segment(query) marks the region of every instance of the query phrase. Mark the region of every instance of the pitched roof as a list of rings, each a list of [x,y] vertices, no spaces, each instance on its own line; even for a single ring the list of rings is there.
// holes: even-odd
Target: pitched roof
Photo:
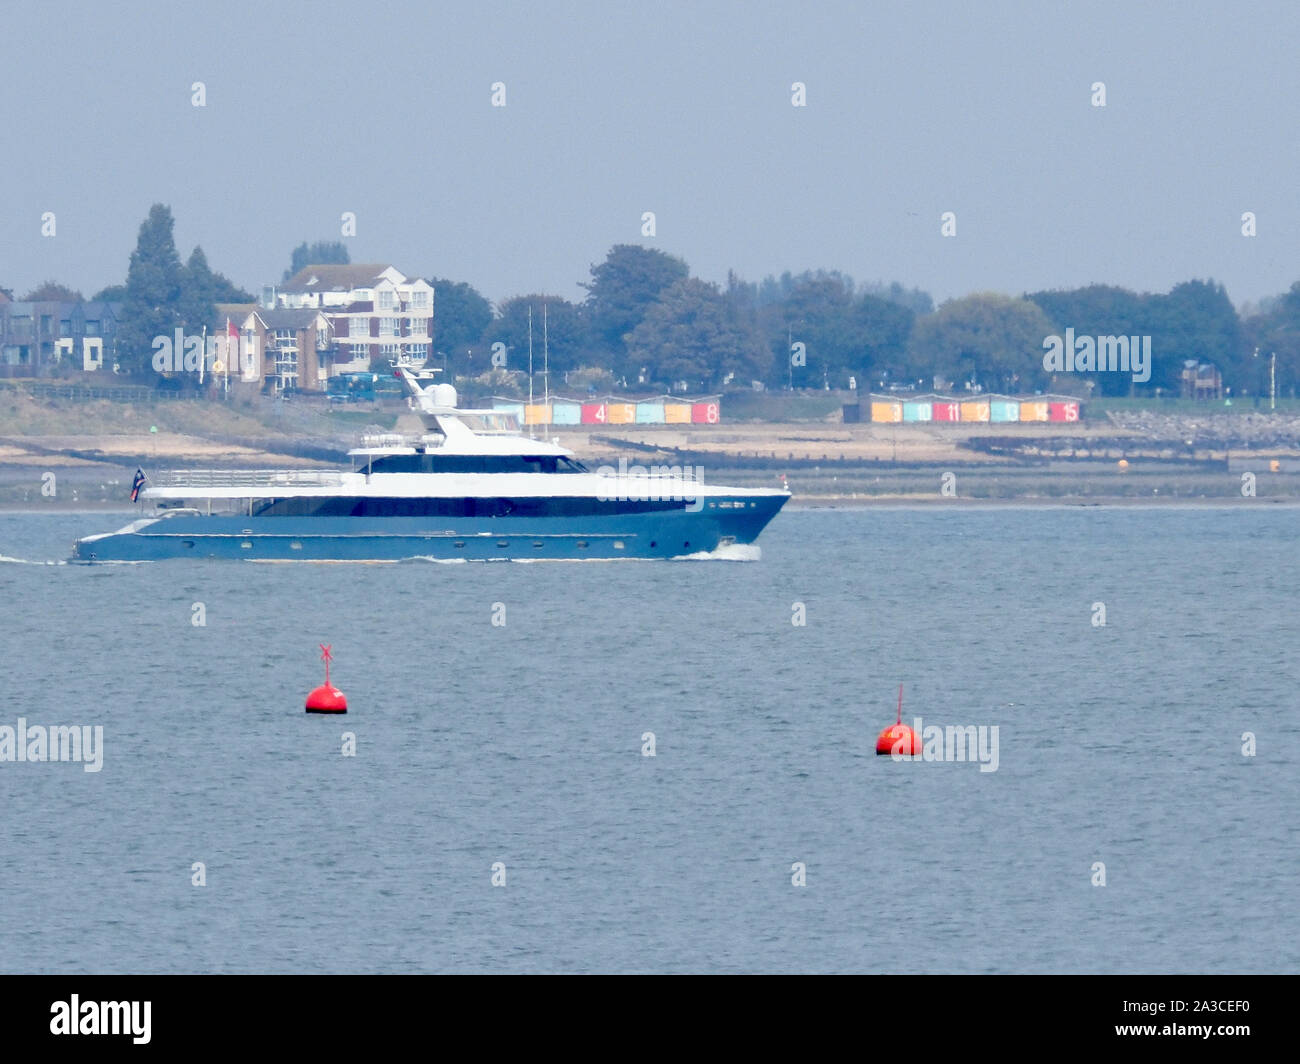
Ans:
[[[116,317],[124,304],[120,301],[92,301],[81,304],[84,317],[91,319],[100,318],[107,316]]]
[[[278,287],[278,291],[287,292],[349,291],[356,288],[373,286],[384,271],[391,268],[387,263],[367,264],[330,264],[308,265]]]
[[[315,322],[322,312],[314,308],[289,309],[283,308],[275,309],[257,309],[256,313],[267,329],[299,329],[308,327]]]

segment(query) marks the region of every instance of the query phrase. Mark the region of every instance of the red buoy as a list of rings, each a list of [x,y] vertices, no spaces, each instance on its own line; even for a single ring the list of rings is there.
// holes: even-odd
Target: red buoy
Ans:
[[[922,752],[920,740],[911,727],[901,722],[901,711],[903,686],[900,682],[897,720],[895,725],[888,726],[878,736],[876,747],[876,755],[919,756]]]
[[[306,701],[306,713],[347,713],[347,702],[343,693],[331,685],[329,677],[329,664],[332,659],[331,646],[321,644],[322,659],[325,663],[325,684],[310,691]]]

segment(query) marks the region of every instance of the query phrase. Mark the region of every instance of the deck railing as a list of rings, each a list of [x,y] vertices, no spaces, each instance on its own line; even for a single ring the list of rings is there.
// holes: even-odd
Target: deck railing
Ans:
[[[211,470],[161,470],[149,475],[149,484],[158,487],[215,487],[342,486],[344,474],[340,471],[300,469],[288,470],[242,470],[215,469]]]

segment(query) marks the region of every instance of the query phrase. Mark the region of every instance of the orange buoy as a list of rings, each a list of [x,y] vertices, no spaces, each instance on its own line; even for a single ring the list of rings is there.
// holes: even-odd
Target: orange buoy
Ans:
[[[911,727],[901,722],[901,711],[903,686],[900,682],[897,720],[895,725],[887,726],[877,738],[876,749],[877,755],[919,756],[922,752],[920,740]]]
[[[329,672],[329,664],[332,660],[331,645],[321,644],[322,659],[325,663],[325,683],[311,691],[306,698],[306,713],[347,713],[347,703],[344,694],[330,683]]]

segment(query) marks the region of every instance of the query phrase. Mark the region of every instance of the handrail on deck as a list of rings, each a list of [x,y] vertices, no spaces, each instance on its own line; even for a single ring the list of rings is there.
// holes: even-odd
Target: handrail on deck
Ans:
[[[343,472],[336,470],[293,469],[289,470],[251,470],[210,469],[206,470],[162,470],[149,475],[149,485],[157,487],[256,487],[279,486],[338,486],[342,484]]]

